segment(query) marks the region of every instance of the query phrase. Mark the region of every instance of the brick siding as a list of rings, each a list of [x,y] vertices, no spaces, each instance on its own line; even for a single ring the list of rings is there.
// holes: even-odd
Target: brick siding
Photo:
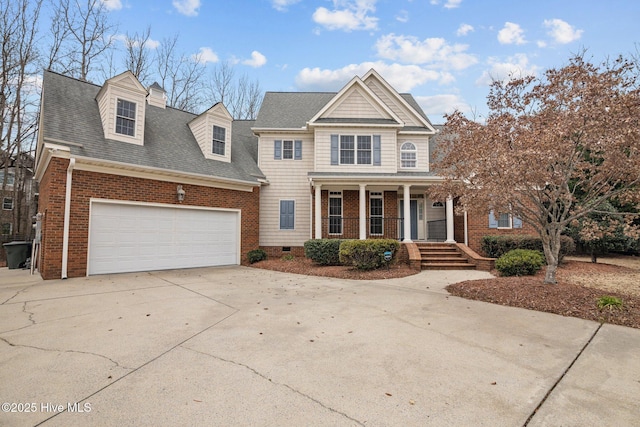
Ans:
[[[241,209],[241,263],[247,264],[246,252],[258,248],[259,234],[259,186],[248,192],[183,184],[179,182],[169,182],[76,170],[73,170],[69,238],[68,278],[86,276],[87,264],[88,234],[90,199],[94,198],[205,207]],[[68,159],[53,158],[40,183],[39,211],[45,214],[43,222],[43,237],[39,265],[39,271],[44,279],[61,278],[66,175]],[[187,194],[183,203],[178,203],[176,196],[176,188],[180,183]]]

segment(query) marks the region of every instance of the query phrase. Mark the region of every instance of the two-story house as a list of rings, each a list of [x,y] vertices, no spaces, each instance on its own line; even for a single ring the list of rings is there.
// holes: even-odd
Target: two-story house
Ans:
[[[260,245],[275,253],[282,247],[299,247],[311,237],[361,238],[378,237],[398,238],[404,241],[425,240],[455,242],[453,204],[451,200],[430,200],[426,194],[427,187],[440,179],[430,171],[429,162],[431,151],[430,142],[437,131],[411,95],[398,93],[372,69],[363,78],[355,77],[337,93],[267,93],[253,129],[259,140],[258,165],[267,178],[268,184],[261,189]]]
[[[287,253],[302,255],[304,241],[313,238],[396,238],[410,245],[413,241],[461,242],[478,251],[482,234],[522,231],[521,224],[507,215],[454,215],[454,200],[430,200],[427,189],[441,179],[429,169],[437,131],[411,95],[398,93],[373,69],[361,77],[355,77],[337,93],[267,92],[256,121],[235,121],[221,103],[198,115],[167,107],[163,89],[156,84],[145,89],[130,71],[120,74],[98,86],[50,72],[44,74],[35,176],[40,184],[39,212],[41,241],[37,267],[44,278],[69,277],[97,274],[246,263],[246,252],[261,247],[274,257]]]

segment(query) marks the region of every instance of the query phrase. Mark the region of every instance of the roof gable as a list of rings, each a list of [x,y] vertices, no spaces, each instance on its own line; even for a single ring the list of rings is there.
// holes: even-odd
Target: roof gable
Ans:
[[[436,132],[432,124],[416,104],[415,106],[408,102],[406,98],[411,96],[405,94],[404,96],[400,94],[390,85],[372,68],[362,79],[366,86],[382,100],[405,124],[405,126],[416,127],[426,127],[431,131]]]
[[[376,120],[380,120],[380,124],[394,124],[397,126],[404,126],[403,121],[395,114],[393,110],[382,101],[360,78],[356,76],[339,92],[309,121],[309,125],[316,125],[325,122],[348,122],[350,118],[357,122],[363,119],[372,122]]]

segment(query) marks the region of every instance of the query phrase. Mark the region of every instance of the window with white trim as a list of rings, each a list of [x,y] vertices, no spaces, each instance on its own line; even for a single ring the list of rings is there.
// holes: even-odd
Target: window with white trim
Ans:
[[[135,136],[136,103],[118,98],[117,100],[116,119],[116,123],[115,132],[119,134],[130,136]]]
[[[445,206],[443,202],[442,202],[437,201],[432,203],[432,208],[444,208]]]
[[[282,158],[285,159],[293,159],[293,154],[294,150],[293,145],[293,141],[291,140],[283,140],[282,153]]]
[[[497,219],[498,221],[498,228],[512,228],[511,219],[511,215],[507,213],[500,213]]]
[[[342,234],[342,205],[343,201],[342,196],[342,192],[329,192],[328,209],[329,207],[329,234],[333,234],[337,235]]]
[[[368,165],[372,164],[372,139],[371,135],[340,135],[340,164],[351,164]]]
[[[8,197],[4,197],[3,200],[3,209],[6,210],[12,210],[13,208],[13,198]]]
[[[370,229],[369,231],[370,235],[383,235],[383,192],[370,192],[370,200],[369,204],[370,208]]]
[[[404,142],[401,147],[401,168],[417,168],[417,149],[416,145],[411,142]]]
[[[293,230],[295,227],[295,200],[280,200],[280,230]]]
[[[213,128],[212,153],[223,156],[225,155],[226,145],[226,128],[214,125]]]

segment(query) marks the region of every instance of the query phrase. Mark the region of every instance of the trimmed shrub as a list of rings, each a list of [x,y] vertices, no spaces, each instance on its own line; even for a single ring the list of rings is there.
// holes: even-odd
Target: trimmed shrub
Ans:
[[[544,253],[541,238],[537,236],[525,235],[489,235],[482,238],[482,250],[487,257],[494,258],[498,258],[510,251],[516,249],[525,249],[537,251]],[[559,254],[559,262],[562,262],[565,256],[575,251],[575,243],[571,237],[563,235],[561,238],[561,248]]]
[[[358,269],[363,270],[372,270],[388,265],[384,258],[384,252],[390,251],[393,259],[400,246],[398,241],[391,239],[369,239],[367,240],[351,240],[343,242],[340,246],[339,258],[342,263],[346,265],[352,265]]]
[[[545,259],[541,252],[535,250],[521,249],[516,249],[508,252],[496,260],[496,269],[500,272],[501,276],[516,276],[533,275],[541,269],[545,262]]]
[[[260,249],[256,249],[248,252],[247,255],[248,260],[251,264],[267,259],[267,254],[264,250]]]
[[[340,265],[339,252],[341,243],[346,240],[340,239],[312,239],[304,242],[304,250],[305,256],[320,265]]]

